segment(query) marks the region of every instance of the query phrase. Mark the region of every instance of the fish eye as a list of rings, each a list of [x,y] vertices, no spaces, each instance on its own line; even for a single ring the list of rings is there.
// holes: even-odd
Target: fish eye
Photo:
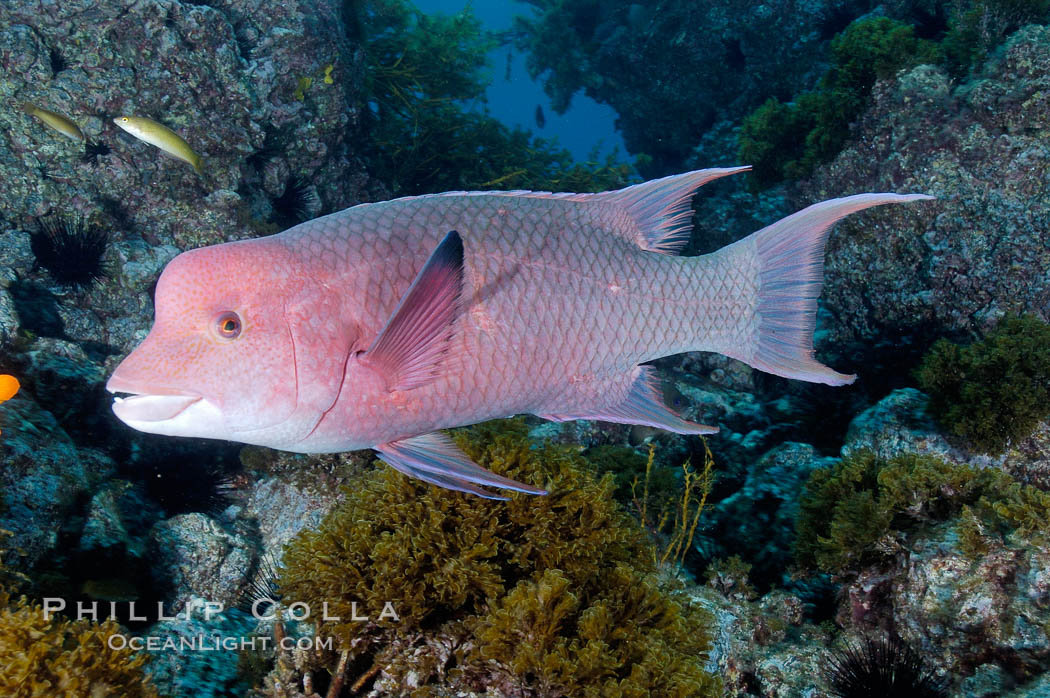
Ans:
[[[241,320],[237,314],[231,311],[227,311],[219,315],[216,321],[217,330],[220,336],[227,339],[234,339],[238,337],[241,332],[242,326]]]
[[[121,118],[122,122],[128,122],[128,117],[123,117]]]

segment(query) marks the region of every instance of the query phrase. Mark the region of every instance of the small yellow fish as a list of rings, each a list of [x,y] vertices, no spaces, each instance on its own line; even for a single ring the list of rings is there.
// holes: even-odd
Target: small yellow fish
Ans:
[[[36,106],[25,101],[22,105],[23,112],[35,117],[54,130],[74,140],[86,140],[79,127],[70,119],[62,115]]]
[[[202,163],[201,158],[184,139],[167,127],[149,118],[130,116],[122,116],[114,119],[115,124],[138,139],[153,145],[173,156],[189,164],[200,174],[202,173]]]

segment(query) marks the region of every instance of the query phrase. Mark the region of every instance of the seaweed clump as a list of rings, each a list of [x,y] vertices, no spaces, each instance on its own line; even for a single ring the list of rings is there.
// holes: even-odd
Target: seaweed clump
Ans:
[[[947,35],[943,38],[943,47],[948,68],[958,75],[964,75],[986,58],[992,49],[998,45],[1011,33],[1025,24],[1046,22],[1050,9],[1050,0],[971,0],[955,4]]]
[[[596,480],[583,458],[571,448],[549,444],[531,449],[524,423],[516,420],[483,424],[455,434],[456,443],[479,464],[505,476],[544,487],[551,493],[546,497],[513,496],[508,502],[493,502],[430,486],[386,468],[365,475],[317,530],[301,533],[286,549],[279,585],[283,598],[319,607],[327,601],[329,614],[344,620],[319,622],[318,634],[336,637],[343,657],[333,681],[343,681],[340,670],[356,666],[368,677],[379,673],[399,686],[449,686],[470,691],[504,686],[520,695],[572,696],[626,695],[683,696],[718,695],[718,681],[701,670],[699,659],[709,648],[708,615],[699,608],[684,605],[659,586],[655,556],[642,531],[612,499],[612,477]],[[353,604],[374,611],[368,623],[351,622]],[[400,619],[378,619],[374,615],[391,599]]]
[[[997,454],[1031,434],[1040,420],[1050,415],[1050,326],[1032,314],[1018,317],[1004,317],[986,338],[967,346],[960,346],[943,339],[934,344],[925,357],[916,374],[922,389],[930,395],[928,410],[952,433],[967,439],[982,451]]]
[[[47,270],[55,280],[64,285],[76,288],[87,288],[105,276],[107,272],[103,259],[108,243],[108,233],[100,227],[88,224],[79,216],[62,215],[37,219],[38,231],[31,234],[30,245],[37,264]]]
[[[631,168],[611,156],[600,162],[596,155],[586,164],[575,164],[569,152],[519,129],[510,129],[488,114],[465,110],[460,104],[482,101],[489,78],[484,74],[488,52],[497,44],[494,35],[481,29],[480,22],[467,10],[450,16],[424,14],[404,0],[371,0],[344,3],[348,33],[364,50],[368,108],[365,117],[370,136],[365,153],[371,173],[399,194],[408,195],[454,190],[487,189],[524,189],[583,192],[616,189],[626,184]]]
[[[885,459],[868,450],[855,452],[832,467],[815,470],[810,476],[800,501],[800,511],[796,526],[796,558],[802,566],[836,574],[847,574],[893,557],[903,546],[906,536],[938,522],[956,519],[961,548],[972,557],[987,549],[986,537],[1013,533],[1039,542],[1047,538],[1050,493],[1022,484],[1001,470],[949,463],[935,457],[906,453]]]
[[[754,164],[752,185],[759,188],[808,176],[816,166],[833,158],[842,148],[849,136],[849,125],[863,112],[875,80],[893,77],[899,70],[924,63],[941,64],[958,77],[964,77],[1012,32],[1027,23],[1047,21],[1050,10],[1050,0],[965,0],[953,4],[946,31],[934,41],[919,37],[930,32],[922,24],[923,14],[916,9],[919,33],[915,25],[886,17],[862,18],[853,22],[831,41],[831,66],[814,90],[797,95],[786,104],[773,97],[742,120],[738,143],[741,160]]]
[[[7,698],[82,698],[86,696],[121,696],[125,698],[154,698],[159,695],[143,671],[147,656],[138,655],[129,649],[112,649],[107,641],[110,637],[123,631],[112,619],[101,624],[87,621],[70,621],[54,615],[45,620],[43,607],[29,602],[23,597],[12,603],[7,593],[0,593],[0,664],[5,668],[0,673],[0,693]]]
[[[808,175],[818,164],[829,160],[841,150],[849,135],[849,125],[863,110],[876,79],[891,77],[902,68],[939,59],[940,53],[934,43],[915,37],[913,26],[885,17],[856,20],[831,41],[832,64],[815,91],[800,94],[790,104],[771,98],[743,120],[739,137],[739,155],[742,161],[753,164],[753,186],[761,188],[786,179],[797,179]]]
[[[29,601],[23,596],[14,601],[10,594],[29,579],[0,563],[0,694],[7,698],[82,698],[86,696],[120,696],[128,698],[155,698],[158,694],[143,670],[148,657],[125,648],[113,650],[106,640],[123,631],[112,619],[102,623],[66,620],[56,615],[45,616],[43,607]],[[6,553],[10,531],[0,530],[0,559]]]
[[[933,673],[925,664],[920,654],[900,639],[880,640],[866,638],[859,646],[850,645],[832,656],[828,665],[826,676],[832,695],[841,698],[881,698],[885,696],[907,696],[911,698],[946,698],[948,694],[947,680]]]

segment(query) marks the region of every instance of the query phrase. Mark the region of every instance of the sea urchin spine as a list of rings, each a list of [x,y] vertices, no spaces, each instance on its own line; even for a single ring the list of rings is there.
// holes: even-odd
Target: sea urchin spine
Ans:
[[[946,698],[948,694],[946,681],[932,672],[925,664],[920,654],[901,639],[877,640],[868,637],[859,645],[850,645],[833,655],[829,661],[826,675],[831,695],[841,698],[885,698],[889,696],[916,698]]]
[[[289,228],[306,220],[310,217],[311,211],[318,201],[317,195],[308,182],[302,175],[296,175],[288,179],[284,192],[279,196],[271,200],[273,210],[272,221],[277,223],[283,229]]]
[[[38,265],[48,271],[57,282],[75,288],[86,288],[106,275],[106,267],[103,259],[108,243],[108,233],[96,226],[86,224],[83,218],[73,215],[58,215],[37,219],[39,230],[31,235],[31,249]]]

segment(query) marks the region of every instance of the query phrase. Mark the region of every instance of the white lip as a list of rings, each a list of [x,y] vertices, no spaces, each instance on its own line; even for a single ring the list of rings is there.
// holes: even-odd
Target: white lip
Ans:
[[[180,395],[134,395],[126,398],[114,397],[113,410],[117,417],[126,423],[159,422],[173,419],[182,413],[193,404],[201,400],[200,396]]]
[[[123,398],[115,396],[112,408],[115,415],[128,426],[143,432],[169,436],[185,436],[211,438],[221,438],[225,433],[223,415],[217,407],[206,399],[197,395],[156,395],[142,394]]]

